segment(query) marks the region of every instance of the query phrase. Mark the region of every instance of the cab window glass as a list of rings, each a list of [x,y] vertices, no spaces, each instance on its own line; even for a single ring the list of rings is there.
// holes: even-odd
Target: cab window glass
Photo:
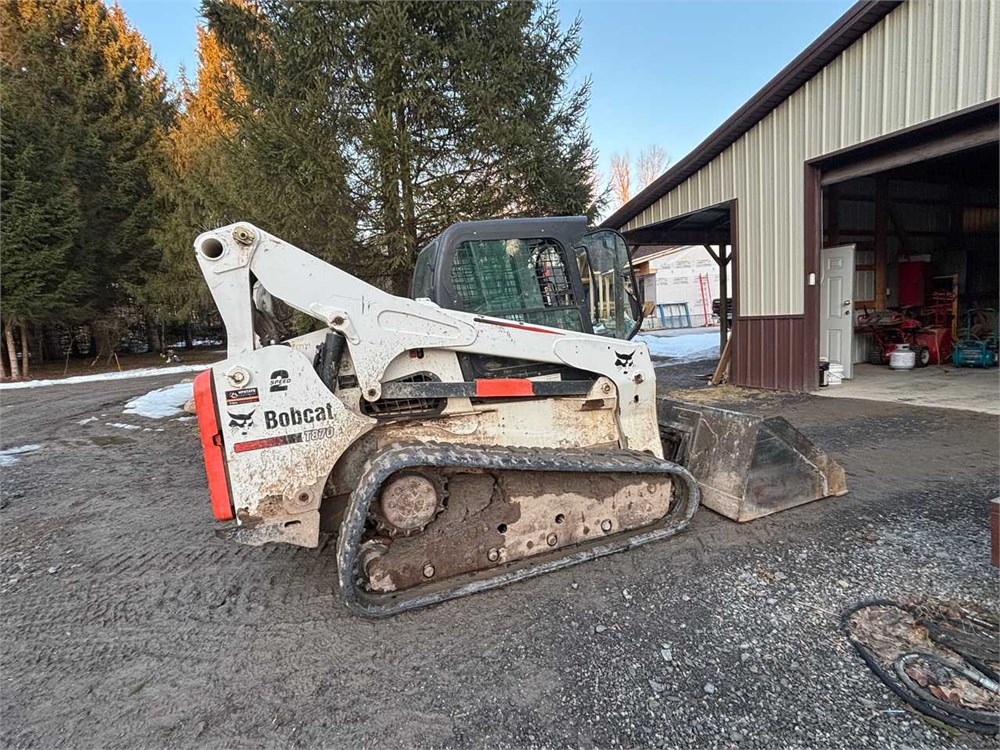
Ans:
[[[432,288],[433,278],[433,266],[438,244],[436,240],[423,248],[418,254],[414,272],[413,283],[411,291],[411,298],[415,299],[424,298],[433,298]]]
[[[581,249],[585,258],[580,260],[581,270],[586,299],[595,334],[618,338],[630,338],[638,328],[638,301],[634,287],[631,263],[624,239],[616,231],[600,230],[585,235]]]
[[[465,240],[457,246],[451,273],[452,292],[458,307],[462,310],[524,322],[577,331],[583,331],[580,309],[566,270],[565,256],[560,245],[552,239]]]

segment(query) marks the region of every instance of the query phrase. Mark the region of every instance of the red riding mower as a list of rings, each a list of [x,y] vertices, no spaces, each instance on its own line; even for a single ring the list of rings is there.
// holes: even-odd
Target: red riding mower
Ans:
[[[891,353],[899,344],[907,344],[916,355],[915,367],[926,367],[931,361],[931,350],[917,339],[922,331],[924,324],[904,311],[894,310],[871,311],[865,308],[863,313],[858,316],[855,330],[859,333],[870,333],[872,337],[872,348],[868,362],[874,364],[885,365],[889,363]]]

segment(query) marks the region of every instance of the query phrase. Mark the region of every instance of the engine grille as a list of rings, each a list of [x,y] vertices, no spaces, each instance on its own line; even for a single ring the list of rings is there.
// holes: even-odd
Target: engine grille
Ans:
[[[412,418],[437,415],[443,411],[447,403],[447,398],[412,398],[410,399],[380,399],[373,402],[361,400],[361,410],[364,415],[379,419],[396,418]],[[390,382],[413,383],[435,382],[439,379],[428,373],[420,372]]]

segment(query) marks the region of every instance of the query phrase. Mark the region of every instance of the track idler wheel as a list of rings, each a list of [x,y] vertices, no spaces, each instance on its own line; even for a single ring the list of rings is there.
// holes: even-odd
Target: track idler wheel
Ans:
[[[390,478],[383,486],[373,509],[372,515],[380,530],[393,537],[410,535],[421,531],[443,510],[446,493],[444,482],[438,477],[425,472],[413,471],[403,471]]]

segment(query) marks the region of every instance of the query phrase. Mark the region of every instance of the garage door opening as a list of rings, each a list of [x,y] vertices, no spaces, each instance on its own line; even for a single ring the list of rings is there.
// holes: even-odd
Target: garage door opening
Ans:
[[[1000,247],[998,214],[1000,174],[1000,148],[995,140],[942,155],[925,158],[885,158],[883,170],[856,169],[857,176],[842,167],[837,181],[822,180],[822,244],[818,267],[820,271],[820,355],[828,357],[834,370],[851,378],[821,390],[822,395],[896,401],[1000,413],[1000,371],[996,366],[1000,304]],[[838,327],[848,334],[841,343]]]

